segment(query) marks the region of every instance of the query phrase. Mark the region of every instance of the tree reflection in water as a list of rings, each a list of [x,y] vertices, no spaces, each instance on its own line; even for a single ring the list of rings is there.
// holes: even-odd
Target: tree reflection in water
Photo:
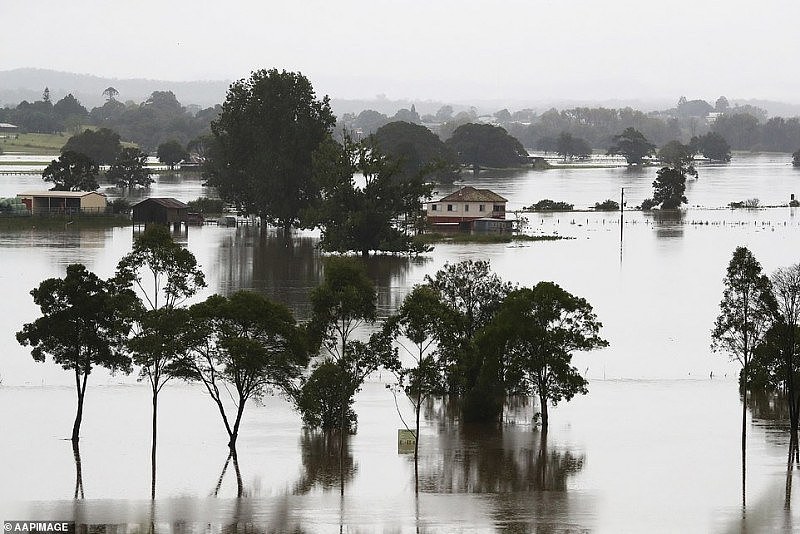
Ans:
[[[212,493],[212,496],[217,497],[221,489],[225,476],[230,464],[233,464],[237,488],[237,499],[246,496],[244,490],[243,481],[238,461],[238,455],[235,450],[230,451],[224,464],[216,485]]]
[[[76,478],[74,494],[74,499],[84,499],[84,493],[82,477],[82,471],[80,451],[78,441],[72,441],[73,454],[76,470]]]
[[[351,481],[356,473],[358,468],[352,453],[349,436],[344,437],[345,448],[341,473],[340,471],[340,440],[337,432],[318,432],[304,431],[300,438],[303,472],[294,487],[294,495],[304,495],[309,493],[316,487],[326,491],[339,488],[341,483]]]
[[[523,399],[514,399],[506,405],[506,420],[519,422],[489,425],[461,424],[458,419],[459,402],[451,399],[430,401],[425,408],[426,417],[437,429],[436,435],[421,445],[419,485],[421,493],[484,493],[497,495],[486,501],[492,505],[491,514],[499,531],[512,532],[548,531],[549,526],[559,530],[570,523],[567,493],[569,479],[583,468],[585,457],[583,453],[567,449],[561,444],[555,447],[552,443],[559,435],[552,428],[549,433],[543,433],[529,424],[533,414],[533,404]],[[423,432],[421,439],[427,440]]]
[[[217,277],[221,294],[228,294],[241,289],[257,291],[272,299],[287,305],[300,320],[309,317],[311,309],[307,293],[321,281],[323,273],[322,255],[316,247],[319,238],[295,234],[291,247],[285,246],[282,236],[275,232],[261,233],[259,227],[239,227],[221,240],[218,250],[219,259],[216,273],[209,271],[209,278]],[[374,282],[378,293],[378,309],[380,315],[386,315],[400,304],[408,291],[406,277],[413,264],[430,261],[429,257],[410,258],[405,256],[381,255],[364,259],[367,273]]]

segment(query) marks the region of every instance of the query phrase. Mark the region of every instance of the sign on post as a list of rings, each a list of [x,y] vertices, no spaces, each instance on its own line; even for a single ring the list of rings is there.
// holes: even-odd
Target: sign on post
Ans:
[[[416,438],[414,432],[410,430],[404,429],[398,429],[398,453],[400,454],[413,453],[415,448]]]

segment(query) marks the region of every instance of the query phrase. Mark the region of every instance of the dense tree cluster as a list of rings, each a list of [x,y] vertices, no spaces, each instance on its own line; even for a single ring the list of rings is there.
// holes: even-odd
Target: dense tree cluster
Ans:
[[[175,139],[184,146],[193,139],[209,131],[210,122],[219,114],[220,106],[200,110],[195,116],[186,110],[170,91],[156,91],[146,100],[140,104],[129,102],[123,103],[117,100],[118,93],[112,86],[103,91],[108,98],[105,104],[88,111],[71,93],[54,104],[49,99],[49,94],[41,100],[33,102],[23,101],[14,107],[0,108],[0,121],[15,124],[24,132],[39,133],[55,133],[78,130],[83,126],[93,126],[110,129],[120,134],[123,139],[137,144],[146,151],[155,151],[159,144]]]
[[[420,175],[424,180],[448,183],[453,182],[458,175],[459,168],[456,156],[451,149],[426,127],[408,122],[399,121],[389,123],[379,128],[374,135],[374,146],[386,155],[396,160],[399,166],[397,179],[409,179]]]
[[[497,168],[515,167],[527,162],[528,153],[519,141],[510,135],[503,128],[487,124],[477,124],[469,123],[458,127],[446,143],[456,154],[460,163],[476,168],[484,167]]]

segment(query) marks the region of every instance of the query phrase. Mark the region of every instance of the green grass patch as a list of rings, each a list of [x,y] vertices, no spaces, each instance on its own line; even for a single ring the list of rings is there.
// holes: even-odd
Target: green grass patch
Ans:
[[[4,138],[0,139],[0,146],[4,153],[16,153],[42,155],[43,154],[58,154],[65,143],[69,139],[70,135],[65,133],[55,134],[21,133],[19,134],[9,134]]]
[[[455,233],[451,234],[439,233],[428,233],[419,235],[414,238],[417,243],[426,245],[440,243],[501,243],[522,242],[545,241],[552,241],[572,238],[553,235],[537,235],[498,233]]]
[[[0,231],[33,229],[64,230],[70,230],[84,228],[107,228],[127,226],[132,224],[131,219],[126,215],[104,215],[100,216],[73,217],[63,216],[44,217],[34,216],[24,216],[18,217],[0,216]]]

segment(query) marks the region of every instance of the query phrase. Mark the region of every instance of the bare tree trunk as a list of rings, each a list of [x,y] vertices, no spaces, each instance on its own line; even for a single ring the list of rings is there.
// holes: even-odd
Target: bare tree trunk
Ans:
[[[420,413],[421,409],[421,388],[418,388],[415,410],[415,431],[414,435],[415,439],[414,452],[415,485],[415,494],[419,492],[418,460],[419,444]]]
[[[79,440],[79,433],[82,420],[84,397],[85,399],[85,393],[88,374],[84,372],[82,382],[81,379],[81,375],[80,370],[76,367],[75,373],[77,396],[77,409],[71,437],[71,441],[76,444]]]
[[[152,400],[152,430],[151,453],[151,499],[155,499],[156,485],[156,454],[157,432],[157,399],[158,393],[154,390]]]
[[[542,429],[542,433],[546,434],[548,430],[548,400],[546,396],[540,395],[541,413]]]
[[[82,473],[81,460],[79,448],[79,443],[77,440],[72,442],[73,454],[75,462],[76,470],[76,482],[75,486],[74,499],[84,498],[84,493],[82,481]]]

